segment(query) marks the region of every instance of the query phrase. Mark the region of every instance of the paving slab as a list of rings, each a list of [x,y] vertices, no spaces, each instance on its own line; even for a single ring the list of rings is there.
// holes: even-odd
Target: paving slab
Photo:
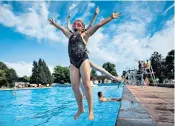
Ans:
[[[174,126],[174,88],[156,87],[151,86],[145,87],[144,88],[139,86],[133,86],[127,85],[127,88],[130,90],[137,100],[145,109],[149,114],[156,122],[159,126]]]
[[[124,90],[122,99],[120,109],[116,123],[116,126],[157,126],[156,122],[154,121],[143,107],[137,100],[131,92],[127,87],[124,87]]]

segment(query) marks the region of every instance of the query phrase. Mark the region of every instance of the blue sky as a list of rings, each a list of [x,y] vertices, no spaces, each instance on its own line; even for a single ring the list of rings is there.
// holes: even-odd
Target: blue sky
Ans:
[[[53,67],[57,65],[68,66],[69,64],[69,59],[67,51],[67,46],[68,40],[60,31],[49,25],[48,18],[54,18],[58,24],[65,26],[67,21],[68,14],[71,13],[71,23],[77,19],[83,20],[87,26],[91,19],[97,6],[100,8],[100,12],[95,22],[95,24],[110,16],[113,10],[116,12],[121,12],[121,18],[112,21],[98,30],[89,40],[88,47],[90,60],[100,66],[106,62],[111,62],[115,64],[117,72],[120,73],[125,69],[137,67],[137,60],[147,60],[155,50],[165,56],[172,49],[174,48],[174,1],[164,1],[156,2],[152,1],[148,2],[130,2],[112,1],[108,2],[102,1],[81,2],[81,1],[76,2],[66,1],[60,2],[54,1],[56,2],[0,2],[0,60],[6,63],[10,67],[14,68],[19,76],[27,75],[31,75],[32,64],[33,60],[37,60],[41,58],[45,60],[51,71],[53,71]]]

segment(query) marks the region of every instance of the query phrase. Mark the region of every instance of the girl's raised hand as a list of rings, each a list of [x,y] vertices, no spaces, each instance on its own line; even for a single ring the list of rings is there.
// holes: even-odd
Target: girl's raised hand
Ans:
[[[95,14],[98,14],[100,11],[99,7],[97,7],[95,11]]]
[[[71,16],[71,14],[69,14],[68,18],[72,17]]]
[[[54,24],[55,23],[53,19],[51,17],[49,20],[50,24]]]
[[[111,16],[113,20],[114,19],[119,18],[121,13],[120,12],[116,13],[113,12]]]

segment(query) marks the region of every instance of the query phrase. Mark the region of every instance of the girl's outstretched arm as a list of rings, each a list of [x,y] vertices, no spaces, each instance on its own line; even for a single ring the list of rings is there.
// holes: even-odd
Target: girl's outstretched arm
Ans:
[[[69,32],[71,30],[70,23],[70,16],[71,18],[70,14],[67,19],[67,28]]]
[[[121,13],[115,13],[113,12],[111,16],[105,19],[98,24],[91,28],[92,29],[87,30],[87,32],[86,32],[89,37],[93,35],[99,28],[106,24],[113,19],[115,19],[119,18],[120,14]]]
[[[51,19],[53,18],[49,19],[50,24],[54,26],[63,32],[66,37],[68,38],[73,34],[65,28],[55,23],[53,19]]]
[[[100,11],[99,7],[97,7],[95,11],[95,13],[91,21],[86,29],[87,30],[89,30],[92,26],[97,16]]]

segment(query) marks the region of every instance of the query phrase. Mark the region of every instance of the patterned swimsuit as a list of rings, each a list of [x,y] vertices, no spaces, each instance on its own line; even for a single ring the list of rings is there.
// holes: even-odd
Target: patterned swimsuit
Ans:
[[[76,35],[72,35],[69,40],[68,49],[69,56],[70,60],[70,63],[74,65],[77,69],[79,69],[84,60],[89,59],[88,57],[87,50],[85,43],[84,43],[82,38],[80,34]]]

